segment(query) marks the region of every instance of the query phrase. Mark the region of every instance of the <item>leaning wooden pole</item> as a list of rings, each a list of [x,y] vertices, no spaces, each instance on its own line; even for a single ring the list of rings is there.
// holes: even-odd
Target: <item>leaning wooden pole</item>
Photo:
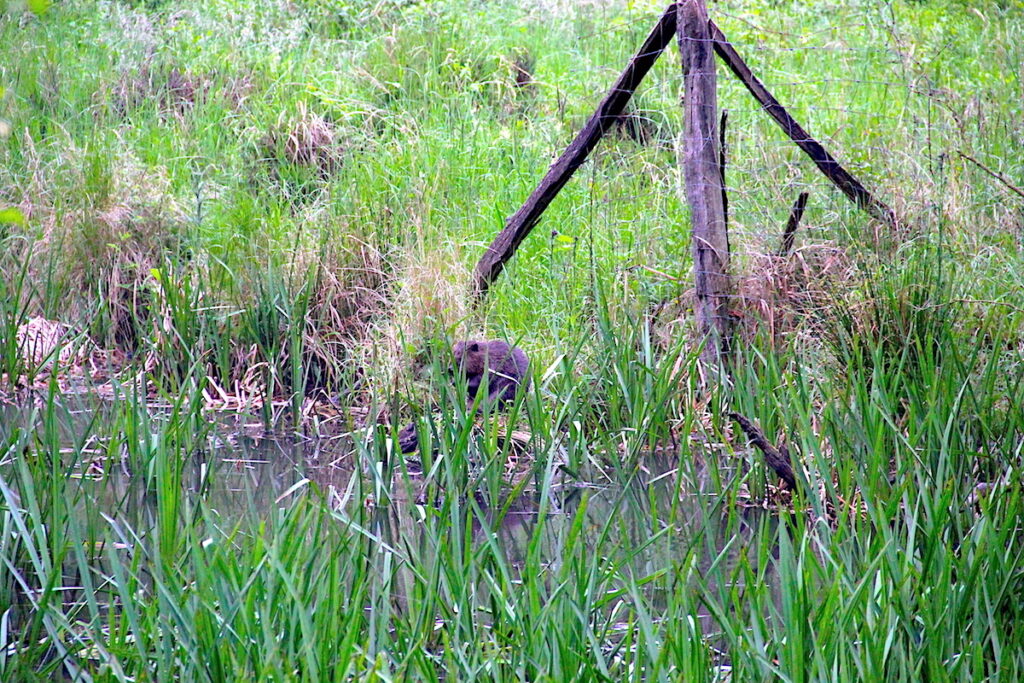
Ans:
[[[714,42],[715,52],[795,144],[809,156],[823,174],[839,188],[848,198],[874,218],[892,228],[898,227],[898,220],[893,210],[875,197],[851,174],[815,139],[795,120],[752,72],[721,31],[714,23],[709,21],[710,32]]]
[[[732,324],[728,306],[732,292],[729,265],[730,256],[724,206],[721,161],[719,146],[715,59],[704,0],[687,0],[678,4],[677,35],[684,78],[684,105],[685,125],[683,158],[685,189],[691,217],[691,239],[694,262],[695,313],[698,331],[705,342],[701,356],[707,377],[724,369],[732,337]]]
[[[578,135],[550,168],[541,182],[523,205],[507,222],[504,228],[493,241],[477,264],[475,274],[475,289],[479,298],[485,295],[493,281],[498,277],[521,243],[537,224],[546,208],[585,160],[605,133],[614,127],[636,88],[668,44],[676,31],[676,4],[668,7],[659,21]]]
[[[788,257],[793,248],[795,239],[795,234],[806,207],[807,201],[809,196],[809,192],[801,192],[793,205],[786,225],[783,234],[780,247],[776,255],[781,258]]]

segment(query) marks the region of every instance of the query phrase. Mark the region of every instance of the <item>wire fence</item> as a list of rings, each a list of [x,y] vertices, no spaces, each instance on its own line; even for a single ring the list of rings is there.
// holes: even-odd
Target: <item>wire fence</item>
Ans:
[[[944,201],[950,198],[946,187],[963,168],[953,157],[959,151],[981,147],[986,158],[985,123],[972,116],[979,103],[934,86],[925,70],[907,64],[906,59],[877,26],[861,23],[810,32],[799,36],[777,34],[758,42],[730,39],[758,77],[803,126],[873,191],[904,215],[940,221]],[[733,250],[760,250],[778,240],[792,203],[802,190],[811,193],[800,241],[835,237],[836,231],[855,232],[869,224],[777,127],[764,110],[726,69],[718,66],[718,106],[728,112],[726,178]],[[679,98],[682,88],[678,54],[673,43],[639,89],[630,107],[631,124],[641,131],[637,147],[655,145],[678,152],[683,124]],[[961,209],[988,211],[997,224],[1004,215],[1005,194],[984,182]],[[618,64],[578,70],[574,78],[593,83],[596,90],[610,81],[627,57],[623,55]],[[650,165],[649,154],[613,140],[597,153],[620,156],[624,165],[636,160]],[[836,44],[835,34],[868,32],[878,44],[863,46]],[[720,19],[741,28],[750,22],[726,15]],[[606,31],[625,31],[621,26],[580,36],[581,42]],[[633,202],[638,196],[618,196],[613,201]],[[638,43],[642,32],[629,30]],[[811,44],[787,45],[797,39]]]
[[[729,242],[735,306],[726,315],[743,317],[743,308],[761,310],[772,326],[780,322],[771,308],[780,297],[805,312],[823,304],[822,288],[833,302],[857,253],[883,262],[908,243],[933,240],[949,227],[976,235],[1006,232],[1024,246],[1024,204],[1013,196],[1014,184],[997,169],[1018,168],[1020,162],[1001,156],[1013,135],[1007,135],[1014,109],[986,104],[984,91],[963,95],[937,85],[934,71],[901,42],[898,30],[882,21],[847,24],[798,34],[765,29],[744,18],[724,14],[713,17],[756,76],[803,127],[879,200],[893,209],[899,224],[888,227],[867,215],[822,174],[794,142],[787,134],[717,58],[717,107],[728,114],[724,133]],[[556,222],[549,235],[548,276],[558,267],[583,266],[576,241],[556,266],[556,241],[563,229],[584,242],[592,266],[595,241],[613,244],[615,269],[633,279],[689,291],[694,282],[692,246],[683,182],[683,79],[678,48],[673,40],[616,123],[620,131],[605,138],[576,178],[567,220]],[[572,84],[589,83],[593,94],[581,110],[591,111],[631,54],[627,49],[604,65],[581,65],[567,75]],[[621,23],[580,34],[579,43],[618,33],[618,46],[639,45],[657,17],[647,14],[626,26]],[[962,160],[964,150],[974,150],[996,168],[987,180]],[[794,235],[783,238],[796,199],[807,192],[806,210]],[[585,119],[577,118],[568,135],[576,135]],[[1002,136],[991,135],[1001,125]]]

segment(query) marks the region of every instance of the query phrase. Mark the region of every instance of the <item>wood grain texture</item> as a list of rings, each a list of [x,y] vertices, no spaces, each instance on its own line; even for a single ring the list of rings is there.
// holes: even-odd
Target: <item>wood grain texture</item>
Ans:
[[[732,320],[728,307],[732,286],[729,271],[730,254],[725,216],[724,197],[718,129],[716,66],[706,10],[703,0],[687,0],[678,4],[677,39],[681,57],[684,80],[684,107],[685,123],[683,165],[686,195],[691,215],[691,237],[694,265],[695,313],[698,331],[705,342],[701,355],[706,371],[717,372],[723,368],[723,361],[728,357],[732,333]]]

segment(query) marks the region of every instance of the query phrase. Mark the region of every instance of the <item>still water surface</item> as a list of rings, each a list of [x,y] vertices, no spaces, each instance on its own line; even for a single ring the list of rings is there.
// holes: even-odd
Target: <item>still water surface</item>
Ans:
[[[533,491],[489,509],[484,495],[475,502],[483,513],[473,515],[472,534],[477,543],[490,534],[506,554],[507,565],[514,571],[521,567],[531,544],[536,543],[546,564],[557,565],[565,540],[582,513],[583,528],[595,546],[611,519],[613,534],[605,534],[599,552],[619,551],[630,556],[629,570],[639,578],[671,566],[697,543],[702,573],[715,561],[719,578],[734,574],[729,569],[744,561],[757,571],[758,554],[747,541],[775,525],[775,518],[756,506],[727,512],[711,481],[697,466],[687,467],[685,455],[647,457],[641,472],[617,481],[597,471],[583,481],[566,482],[544,501]],[[371,472],[377,464],[357,462],[351,435],[339,434],[313,438],[264,433],[254,418],[220,414],[200,439],[181,479],[186,500],[203,500],[225,529],[258,525],[267,513],[313,491],[337,509],[358,505],[373,507],[373,532],[390,544],[415,547],[423,531],[423,518],[437,508],[436,501],[416,501],[423,479],[397,468],[385,489]],[[41,399],[0,407],[0,436],[6,444],[18,433],[35,433],[48,442],[58,440],[65,462],[79,461],[71,470],[83,503],[133,527],[155,519],[157,499],[142,482],[143,478],[112,456],[109,444],[125,441],[111,430],[123,428],[123,407],[87,396],[68,396],[50,407]],[[148,431],[133,435],[138,439],[152,438],[161,425],[160,409],[153,409]],[[715,630],[708,614],[700,614],[706,634]],[[0,464],[0,476],[6,477],[11,458]],[[767,580],[775,584],[773,569],[765,567]],[[636,553],[656,533],[658,540]],[[659,595],[649,594],[653,606],[658,606]]]

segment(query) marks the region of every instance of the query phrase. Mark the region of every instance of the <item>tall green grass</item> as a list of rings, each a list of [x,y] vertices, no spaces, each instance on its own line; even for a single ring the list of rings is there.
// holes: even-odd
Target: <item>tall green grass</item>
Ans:
[[[416,478],[394,453],[388,428],[357,436],[347,469],[313,469],[275,483],[270,506],[257,505],[254,488],[218,498],[216,481],[231,474],[222,449],[212,453],[196,385],[156,415],[136,393],[118,399],[119,408],[77,423],[54,391],[17,428],[5,430],[3,582],[8,588],[6,681],[46,677],[60,670],[100,681],[146,678],[317,680],[351,677],[530,679],[608,679],[857,680],[1013,680],[1021,671],[1018,590],[1021,582],[1019,455],[1024,431],[1020,394],[1003,394],[1005,371],[984,336],[973,342],[951,326],[938,326],[942,348],[955,349],[939,368],[927,354],[915,355],[913,368],[881,360],[893,347],[874,342],[869,383],[856,366],[821,383],[794,369],[773,370],[774,358],[751,359],[736,368],[737,388],[718,397],[785,432],[804,472],[791,512],[751,509],[764,468],[753,452],[732,450],[722,424],[681,422],[704,437],[684,436],[670,458],[649,453],[648,420],[668,431],[690,406],[654,401],[640,413],[609,411],[619,388],[595,391],[607,369],[542,383],[519,406],[534,432],[528,497],[500,486],[509,451],[498,431],[477,432],[463,410],[441,410],[431,434],[436,450],[422,457],[429,477]],[[571,495],[568,454],[584,454],[622,475]],[[637,340],[630,331],[609,329],[604,344],[611,367],[637,367]],[[662,354],[645,370],[655,387],[673,380],[680,368],[672,354]],[[92,434],[106,434],[103,478],[76,479],[95,456]],[[1004,482],[976,503],[968,502],[977,482]],[[997,339],[1008,330],[993,322],[988,332]],[[424,485],[426,505],[412,503]],[[606,414],[605,424],[579,418]]]
[[[715,4],[715,19],[794,113],[909,219],[906,235],[879,235],[798,157],[736,83],[721,77],[721,100],[728,109],[730,216],[738,279],[755,279],[797,189],[813,190],[801,243],[829,249],[841,267],[817,270],[811,254],[793,256],[803,279],[762,273],[771,298],[741,287],[733,312],[746,322],[727,383],[701,387],[689,321],[689,245],[672,137],[680,129],[678,57],[667,53],[635,104],[653,124],[654,145],[612,135],[559,198],[480,310],[470,311],[464,291],[473,260],[576,130],[662,8],[651,4],[323,2],[269,3],[226,0],[194,6],[173,2],[58,2],[38,16],[0,9],[0,118],[12,126],[0,149],[0,206],[19,206],[27,221],[3,226],[0,293],[0,681],[446,680],[1015,681],[1023,675],[1020,466],[1024,439],[1024,303],[1017,199],[955,155],[962,149],[1019,178],[1021,23],[1014,3]],[[504,415],[475,416],[448,377],[450,339],[487,335],[522,345],[532,357],[533,387]],[[35,314],[59,319],[100,346],[130,353],[129,372],[100,387],[107,400],[67,392],[67,362],[27,368],[16,330]],[[799,486],[790,499],[725,415],[738,410],[792,452]],[[343,433],[304,418],[317,391],[342,408]],[[236,424],[206,410],[219,386],[245,397]],[[409,418],[418,421],[421,453],[402,459],[393,438]],[[822,310],[795,304],[786,287],[815,288]],[[526,447],[509,435],[528,428]],[[516,84],[522,66],[535,82]]]

